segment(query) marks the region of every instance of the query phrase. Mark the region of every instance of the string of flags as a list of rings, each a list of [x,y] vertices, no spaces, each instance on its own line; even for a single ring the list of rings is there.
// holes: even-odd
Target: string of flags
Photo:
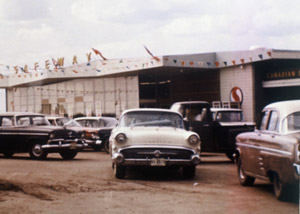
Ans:
[[[21,77],[22,72],[25,78],[27,73],[31,77],[34,73],[37,77],[38,73],[42,76],[44,71],[53,72],[51,71],[57,72],[59,71],[64,72],[65,57],[61,57],[56,59],[52,58],[51,61],[49,59],[45,60],[44,65],[40,66],[38,62],[35,62],[33,68],[29,68],[26,63],[23,67],[19,66],[11,66],[0,64],[0,67],[3,66],[6,68],[2,71],[11,71],[12,68],[17,77]],[[210,68],[215,68],[231,66],[235,66],[239,64],[251,63],[253,60],[252,55],[251,57],[224,61],[205,61],[207,62],[201,60],[197,61],[193,61],[174,59],[168,59],[171,57],[164,57],[164,60],[169,61],[175,65],[187,66],[194,67],[194,66],[201,67]],[[92,52],[86,53],[87,60],[86,62],[86,66],[91,66],[91,61],[92,53],[101,58],[102,66],[105,66],[109,60],[98,50],[92,47]],[[141,68],[145,68],[149,66],[149,62],[139,62],[140,64],[119,66],[117,65],[111,69],[133,69]],[[155,62],[159,62],[160,58],[152,54],[152,52],[144,45],[143,45],[146,51],[151,57],[151,63],[153,66]],[[76,55],[74,55],[72,61],[72,66],[80,66]],[[93,69],[97,72],[101,72],[105,67],[97,67]],[[255,57],[261,60],[264,60],[264,55],[261,53]],[[80,73],[76,67],[71,69],[71,71],[76,74]],[[9,76],[2,74],[0,69],[0,79],[3,79],[5,75],[8,79]],[[123,64],[124,60],[122,59],[114,64]],[[268,58],[272,56],[271,51],[267,51]],[[125,61],[129,63],[132,61]],[[37,72],[41,70],[43,72]]]

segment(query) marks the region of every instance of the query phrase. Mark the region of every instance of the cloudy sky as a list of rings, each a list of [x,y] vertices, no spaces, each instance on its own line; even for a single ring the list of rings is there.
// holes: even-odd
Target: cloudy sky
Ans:
[[[86,53],[91,52],[92,47],[100,50],[105,57],[111,59],[115,58],[148,57],[147,53],[143,47],[145,44],[153,54],[160,56],[164,55],[198,53],[217,51],[246,50],[255,45],[278,49],[293,49],[300,50],[300,1],[292,0],[213,0],[209,1],[199,0],[116,0],[0,0],[0,64],[12,66],[22,66],[26,64],[31,68],[36,61],[42,66],[47,59],[65,57],[65,65],[71,64],[74,54],[78,57],[79,62],[86,62]]]

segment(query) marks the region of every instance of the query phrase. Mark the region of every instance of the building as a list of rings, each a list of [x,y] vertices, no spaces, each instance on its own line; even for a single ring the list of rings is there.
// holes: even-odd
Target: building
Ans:
[[[246,120],[252,121],[265,105],[272,102],[284,100],[300,99],[300,51],[293,51],[260,48],[252,50],[221,52],[181,55],[128,59],[99,60],[68,67],[61,67],[28,73],[20,72],[0,76],[0,88],[6,89],[7,111],[25,111],[56,115],[66,113],[71,116],[76,114],[97,115],[114,115],[119,116],[123,110],[131,108],[146,107],[156,107],[169,108],[171,104],[177,101],[191,100],[218,101],[227,102],[240,105],[244,112]]]

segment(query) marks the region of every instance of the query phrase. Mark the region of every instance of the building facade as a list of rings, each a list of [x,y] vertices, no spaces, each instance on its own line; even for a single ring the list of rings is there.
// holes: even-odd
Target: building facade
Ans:
[[[168,108],[176,101],[201,100],[212,103],[215,101],[228,102],[243,109],[246,121],[254,121],[257,114],[266,104],[277,101],[295,99],[300,99],[300,51],[289,51],[260,48],[253,50],[166,56],[152,58],[103,60],[62,68],[57,68],[28,73],[14,73],[3,75],[0,79],[0,88],[6,88],[7,111],[20,111],[37,112],[54,115],[68,114],[70,117],[76,114],[95,115],[114,115],[118,118],[122,111],[130,108],[147,107],[155,107]]]

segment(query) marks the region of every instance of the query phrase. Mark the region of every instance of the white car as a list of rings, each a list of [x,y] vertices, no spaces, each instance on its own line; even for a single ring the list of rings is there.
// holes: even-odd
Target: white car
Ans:
[[[176,166],[179,167],[183,167],[183,175],[188,178],[194,177],[196,169],[196,165],[200,163],[200,139],[197,133],[185,130],[182,116],[178,113],[174,111],[163,109],[131,109],[122,113],[119,124],[112,132],[110,138],[111,151],[114,173],[116,178],[123,179],[126,173],[126,167],[131,166],[160,167]]]

